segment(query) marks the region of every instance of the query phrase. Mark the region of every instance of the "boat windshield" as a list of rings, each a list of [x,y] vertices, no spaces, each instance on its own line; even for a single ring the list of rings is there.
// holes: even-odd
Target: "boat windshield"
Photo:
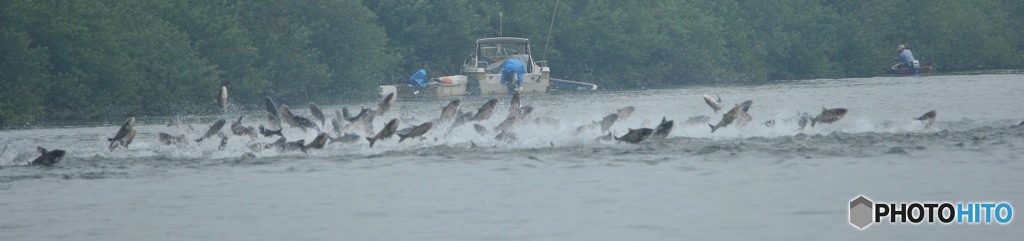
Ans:
[[[519,43],[513,42],[490,42],[486,43],[480,43],[478,50],[478,61],[486,61],[486,71],[489,73],[495,73],[499,71],[505,60],[511,57],[518,59],[529,67],[530,63],[528,43],[524,42]]]

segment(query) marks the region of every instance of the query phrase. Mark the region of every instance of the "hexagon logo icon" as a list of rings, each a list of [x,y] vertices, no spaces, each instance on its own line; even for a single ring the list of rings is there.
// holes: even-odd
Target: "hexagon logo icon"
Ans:
[[[862,230],[866,228],[872,224],[874,216],[872,211],[873,203],[871,200],[862,195],[850,201],[850,207],[848,215],[850,224],[860,230]]]

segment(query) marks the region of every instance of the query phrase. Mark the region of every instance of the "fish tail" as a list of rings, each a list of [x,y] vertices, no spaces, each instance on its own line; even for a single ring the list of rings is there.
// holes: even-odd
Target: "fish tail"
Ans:
[[[366,138],[369,142],[369,147],[372,148],[376,140],[376,139],[368,137]]]
[[[399,142],[400,144],[403,140],[404,142],[404,139],[408,138],[408,135],[403,135],[399,134],[398,136],[400,137]]]
[[[708,124],[711,129],[711,131],[712,133],[716,131],[717,127],[709,123],[710,124]]]

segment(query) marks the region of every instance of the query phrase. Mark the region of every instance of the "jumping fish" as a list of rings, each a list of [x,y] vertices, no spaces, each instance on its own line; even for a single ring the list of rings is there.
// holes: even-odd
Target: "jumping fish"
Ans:
[[[228,104],[228,93],[226,85],[222,85],[217,96],[216,100],[218,105],[222,110],[223,112],[227,112]]]
[[[399,122],[397,118],[389,121],[382,130],[377,133],[374,137],[369,137],[365,138],[369,141],[371,149],[375,142],[379,140],[387,139],[394,135],[397,129]]]
[[[615,122],[615,121],[619,119],[619,115],[614,113],[610,114],[602,119],[600,123],[601,131],[604,132],[608,131]]]
[[[244,117],[245,116],[241,116],[235,121],[237,122],[233,122],[231,126],[231,130],[232,134],[242,136],[248,136],[254,139],[258,138],[258,134],[254,128],[252,127],[245,127],[241,125],[241,122]]]
[[[714,111],[716,113],[723,108],[722,103],[720,96],[716,99],[709,95],[704,95],[703,98],[705,101]]]
[[[320,126],[326,126],[326,120],[324,114],[320,108],[319,107],[319,106],[312,102],[310,102],[309,105],[310,110],[312,115],[315,120],[320,122]]]
[[[665,117],[664,116],[660,124],[655,128],[655,132],[653,134],[654,137],[665,138],[670,134],[674,126],[674,121],[670,121]]]
[[[489,119],[493,113],[493,110],[497,103],[497,99],[490,99],[489,101],[485,102],[485,104],[479,108],[475,115],[471,118],[470,117],[470,121],[483,121]]]
[[[260,125],[259,128],[259,133],[265,137],[270,137],[274,135],[282,136],[283,138],[282,129],[275,130],[271,130],[267,129],[262,125]]]
[[[520,108],[521,104],[521,99],[520,94],[519,92],[515,92],[515,94],[513,95],[509,109],[510,113],[514,112]]]
[[[65,156],[66,152],[62,150],[57,149],[50,151],[42,147],[37,147],[37,152],[41,155],[29,163],[32,165],[45,165],[47,166],[52,165],[58,162]]]
[[[306,144],[301,147],[300,148],[302,152],[307,152],[307,150],[314,149],[321,149],[327,144],[329,140],[329,136],[325,133],[319,133],[310,143]]]
[[[167,145],[171,145],[182,144],[186,143],[186,138],[184,134],[177,135],[177,136],[162,132],[161,132],[159,133],[158,134],[158,139],[162,144]]]
[[[440,115],[439,123],[446,123],[454,120],[458,113],[458,109],[461,102],[458,98],[449,102],[442,110],[441,117]]]
[[[195,140],[198,143],[203,141],[203,140],[208,138],[219,133],[222,128],[225,124],[227,120],[221,119],[220,119],[210,126],[207,132],[201,137]]]
[[[735,120],[751,121],[752,119],[743,109],[743,105],[736,105],[736,106],[729,111],[730,112],[725,113],[719,123],[716,125],[707,124],[711,127],[712,133],[716,131],[717,129],[728,126],[730,124]]]
[[[400,143],[405,139],[409,138],[418,137],[422,136],[432,128],[432,122],[426,122],[422,124],[414,127],[409,131],[404,133],[399,133],[398,136],[400,137],[399,142]]]
[[[915,119],[926,123],[926,128],[930,127],[934,122],[936,118],[937,114],[937,110],[932,110]]]
[[[387,95],[378,105],[377,109],[374,113],[375,116],[381,116],[388,111],[395,101],[395,93],[393,92]]]
[[[652,136],[655,130],[648,128],[642,128],[638,129],[629,129],[629,132],[621,137],[614,138],[619,141],[622,141],[633,144],[638,143]]]
[[[624,120],[628,119],[635,110],[635,107],[631,106],[627,106],[625,107],[617,110],[616,112],[618,120]]]
[[[822,107],[822,113],[815,117],[811,121],[811,126],[814,127],[816,123],[820,122],[821,123],[832,123],[839,120],[843,118],[848,111],[848,110],[844,108],[839,108],[829,109]]]
[[[354,143],[360,140],[360,136],[356,134],[353,134],[347,133],[343,135],[341,135],[337,138],[330,138],[330,143],[340,142],[341,143]]]
[[[111,151],[117,147],[120,146],[127,148],[132,141],[134,137],[136,132],[133,128],[136,121],[136,116],[131,116],[123,123],[118,131],[113,138],[108,138],[108,141],[110,141],[109,148]]]

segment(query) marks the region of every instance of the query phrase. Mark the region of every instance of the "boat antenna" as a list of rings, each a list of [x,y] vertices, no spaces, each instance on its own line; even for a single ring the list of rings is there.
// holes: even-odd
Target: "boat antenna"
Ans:
[[[503,36],[502,21],[503,16],[503,12],[499,12],[499,36]]]
[[[556,0],[549,27],[548,35],[546,40],[544,49],[544,53],[542,57],[543,60],[546,60],[546,55],[552,32],[555,18],[557,12],[558,0]]]

